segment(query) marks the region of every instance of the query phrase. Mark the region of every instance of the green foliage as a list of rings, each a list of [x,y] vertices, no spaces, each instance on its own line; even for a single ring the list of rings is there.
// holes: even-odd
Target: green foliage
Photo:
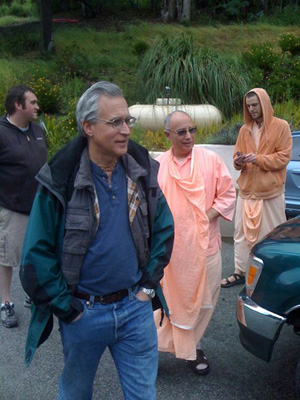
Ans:
[[[268,23],[268,24],[272,24],[278,26],[290,26],[292,25],[299,26],[300,16],[300,8],[298,7],[288,5],[284,7],[272,7],[272,12],[270,12],[266,15],[264,14],[260,14],[259,19]],[[269,4],[271,3],[269,0]]]
[[[287,100],[296,99],[300,99],[300,58],[298,57],[281,63],[279,63],[276,65],[273,71],[269,76],[267,82],[269,93],[276,102],[281,102]]]
[[[78,77],[70,78],[68,76],[64,76],[61,80],[60,91],[59,90],[60,96],[60,113],[70,117],[75,112],[76,104],[83,92],[87,89],[88,85],[85,81]]]
[[[146,54],[142,61],[138,72],[140,80],[140,91],[145,97],[146,101],[153,103],[157,97],[163,97],[165,85],[171,88],[172,97],[179,97],[185,103],[190,104],[209,103],[215,105],[222,111],[224,115],[229,115],[235,110],[240,109],[241,99],[248,88],[250,80],[245,67],[235,58],[228,58],[205,48],[195,49],[192,36],[181,35],[170,38],[157,39],[151,48]]]
[[[246,11],[246,7],[250,5],[250,1],[240,0],[230,0],[224,4],[219,6],[228,17],[236,17],[239,19],[245,16]]]
[[[34,10],[33,3],[29,0],[15,0],[11,1],[2,1],[2,5],[0,7],[0,16],[11,15],[13,15],[17,17],[29,17],[33,16],[34,12]]]
[[[18,17],[27,17],[32,15],[32,5],[31,1],[27,0],[28,1],[20,0],[14,0],[11,5],[10,8],[10,14],[14,15]]]
[[[154,102],[157,97],[164,97],[165,86],[171,86],[171,97],[180,97],[183,103],[190,104],[208,103],[214,104],[225,114],[228,121],[223,127],[227,132],[217,134],[221,127],[212,127],[209,131],[199,130],[196,137],[196,142],[219,141],[233,142],[229,129],[244,120],[242,116],[233,117],[234,112],[241,113],[243,94],[252,87],[263,87],[271,94],[272,103],[280,101],[274,113],[290,122],[292,116],[294,128],[300,127],[299,94],[300,94],[298,56],[291,56],[290,51],[285,51],[284,57],[279,43],[283,36],[279,33],[293,35],[297,41],[300,34],[300,29],[296,27],[280,27],[259,24],[210,26],[192,26],[185,27],[179,24],[135,23],[123,24],[122,32],[111,28],[98,30],[81,26],[65,26],[55,27],[55,53],[48,57],[41,58],[38,47],[39,31],[36,35],[35,47],[26,47],[30,41],[30,34],[24,30],[13,39],[10,34],[6,34],[4,41],[0,34],[0,114],[4,112],[3,102],[9,87],[21,83],[31,85],[36,90],[41,108],[47,114],[42,118],[52,135],[48,137],[51,155],[76,134],[75,113],[75,106],[81,94],[92,82],[100,80],[110,80],[120,85],[129,104]],[[163,132],[147,132],[137,127],[132,134],[133,138],[151,149],[167,149],[170,145]],[[272,45],[271,57],[275,63],[261,62],[261,56],[245,58],[246,64],[241,63],[241,53],[255,44],[265,42],[265,37]],[[141,73],[137,77],[137,68],[143,64],[148,68],[147,74]],[[150,53],[157,55],[151,60]],[[150,48],[144,52],[149,44]]]
[[[275,103],[273,106],[275,115],[289,122],[290,125],[292,130],[299,130],[300,128],[300,121],[299,104],[300,103],[293,99],[292,100],[284,101],[285,102]]]
[[[7,4],[3,4],[1,5],[0,6],[0,17],[6,16],[10,14],[10,8]]]
[[[138,41],[134,43],[133,48],[133,54],[134,54],[140,57],[141,56],[143,56],[149,48],[150,47],[149,44],[143,41]]]
[[[57,54],[55,60],[58,70],[71,76],[72,77],[76,76],[85,78],[89,78],[91,74],[94,69],[93,57],[86,55],[84,51],[80,48],[75,41],[69,45],[65,46],[65,48]]]
[[[291,33],[286,33],[288,34],[282,34],[278,42],[278,43],[280,47],[283,52],[290,52],[292,56],[295,56],[300,54],[300,38],[298,37],[294,37],[296,36]]]
[[[39,32],[29,32],[20,30],[20,31],[4,35],[4,34],[0,33],[0,56],[5,57],[13,56],[14,57],[18,57],[30,52],[39,50]]]
[[[248,52],[243,53],[243,58],[250,67],[253,86],[259,86],[265,88],[271,97],[275,102],[281,102],[295,99],[300,101],[300,55],[300,38],[291,33],[284,33],[279,36],[278,41],[278,45],[282,52],[281,54],[274,50],[274,46],[268,42],[264,42],[260,45],[252,45]]]
[[[280,59],[279,55],[275,53],[273,45],[269,42],[266,41],[261,44],[255,45],[251,45],[249,51],[243,53],[243,57],[245,62],[249,65],[254,66],[259,68],[265,72],[269,72],[273,70],[275,65]]]
[[[163,151],[168,150],[171,146],[170,141],[168,141],[163,131],[155,131],[155,132],[148,130],[147,131],[143,130],[140,126],[136,126],[130,136],[131,139],[142,145],[148,149],[151,149],[157,151]]]
[[[35,92],[38,99],[39,106],[43,113],[47,113],[54,114],[59,112],[60,108],[60,103],[59,99],[61,87],[59,81],[53,78],[47,78],[37,69],[34,73],[29,83],[29,85]]]
[[[230,145],[234,145],[237,139],[238,134],[240,129],[243,124],[239,123],[232,126],[232,125],[228,124],[228,126],[226,127],[221,128],[218,132],[209,136],[205,139],[205,143],[214,144]]]
[[[64,145],[68,143],[71,139],[77,135],[76,123],[75,114],[75,109],[72,113],[71,111],[67,116],[58,118],[57,116],[49,115],[46,114],[41,116],[41,122],[46,129],[46,134],[48,149],[48,158],[51,159],[56,152]],[[74,107],[74,102],[71,106]]]

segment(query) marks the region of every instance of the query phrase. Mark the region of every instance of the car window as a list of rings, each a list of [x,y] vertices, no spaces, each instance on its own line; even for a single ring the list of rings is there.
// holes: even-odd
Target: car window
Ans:
[[[293,136],[293,144],[291,160],[295,161],[299,161],[300,159],[300,135],[298,136]]]

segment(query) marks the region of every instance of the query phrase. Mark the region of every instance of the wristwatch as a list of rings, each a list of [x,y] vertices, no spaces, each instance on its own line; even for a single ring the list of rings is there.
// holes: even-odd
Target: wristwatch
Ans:
[[[141,287],[138,289],[144,293],[149,296],[150,299],[153,299],[155,295],[155,290],[153,289],[149,289],[142,287]]]

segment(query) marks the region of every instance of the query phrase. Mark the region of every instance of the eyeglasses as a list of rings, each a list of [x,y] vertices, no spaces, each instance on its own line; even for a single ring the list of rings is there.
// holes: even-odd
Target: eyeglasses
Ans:
[[[110,125],[115,129],[119,129],[123,126],[124,122],[129,128],[133,128],[135,126],[136,122],[136,118],[131,116],[128,117],[124,119],[120,118],[115,118],[111,120],[107,120],[99,118],[96,120],[105,122]]]
[[[190,133],[192,135],[196,133],[197,131],[197,127],[195,126],[193,127],[183,128],[175,131],[173,130],[169,130],[171,129],[167,130],[175,133],[179,136],[182,137],[186,135],[188,133]]]

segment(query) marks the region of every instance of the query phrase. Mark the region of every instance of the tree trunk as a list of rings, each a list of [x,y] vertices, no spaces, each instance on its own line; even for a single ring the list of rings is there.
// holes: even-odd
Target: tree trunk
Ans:
[[[164,21],[173,21],[175,18],[175,0],[162,0],[161,5],[161,16]]]
[[[42,50],[46,52],[50,52],[53,48],[53,34],[52,15],[50,5],[50,0],[39,0],[40,4],[40,12],[41,26]]]
[[[177,14],[177,18],[180,22],[182,20],[182,16],[183,6],[182,4],[183,0],[176,0],[176,6]]]
[[[264,2],[264,15],[268,15],[269,7],[269,2],[270,1],[266,0]]]
[[[181,21],[183,20],[190,21],[191,11],[191,0],[183,0],[183,7],[181,17]]]
[[[168,8],[169,18],[170,21],[174,21],[175,17],[175,0],[169,0],[169,4]]]

